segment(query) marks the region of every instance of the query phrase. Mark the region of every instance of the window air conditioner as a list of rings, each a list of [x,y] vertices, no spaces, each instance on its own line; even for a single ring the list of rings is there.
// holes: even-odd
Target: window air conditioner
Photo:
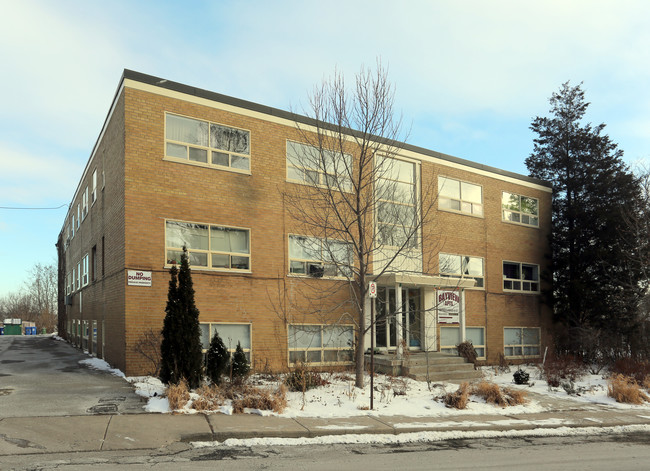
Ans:
[[[72,299],[73,301],[73,296],[71,295],[66,295],[65,298],[65,305],[71,306],[73,304]]]
[[[321,264],[313,263],[309,263],[308,266],[308,272],[309,276],[318,278],[323,277],[324,273],[324,266]]]

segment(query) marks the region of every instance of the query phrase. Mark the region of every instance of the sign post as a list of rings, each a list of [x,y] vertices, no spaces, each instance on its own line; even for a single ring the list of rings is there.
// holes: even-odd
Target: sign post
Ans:
[[[368,288],[368,295],[370,299],[371,305],[371,314],[370,319],[371,325],[370,333],[371,331],[371,352],[370,357],[371,361],[370,370],[370,387],[371,391],[370,398],[370,410],[373,410],[374,403],[374,358],[375,336],[374,330],[375,328],[375,321],[374,317],[375,305],[375,299],[377,296],[377,286],[376,282],[370,281]]]

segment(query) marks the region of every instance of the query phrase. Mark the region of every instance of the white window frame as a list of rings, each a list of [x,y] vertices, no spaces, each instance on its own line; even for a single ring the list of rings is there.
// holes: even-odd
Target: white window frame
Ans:
[[[81,222],[81,205],[79,202],[77,205],[77,229],[79,229]]]
[[[502,221],[507,223],[538,228],[539,226],[539,199],[506,191],[502,191],[501,209],[502,217]],[[522,198],[533,200],[536,202],[537,213],[534,213],[525,211],[522,209],[521,202]],[[510,207],[506,207],[505,199],[507,194],[513,197],[517,197],[518,211]]]
[[[445,253],[439,253],[439,268],[440,276],[445,277],[454,277],[466,279],[473,279],[477,281],[474,287],[468,289],[476,289],[485,290],[485,265],[483,257],[464,255]],[[455,257],[459,257],[460,261],[459,265],[461,268],[461,273],[456,273],[449,271],[443,272],[442,256]],[[482,275],[478,276],[474,276],[466,273],[466,270],[468,259],[480,260],[481,264],[481,269]],[[480,281],[480,287],[479,284],[479,279]]]
[[[91,206],[92,204],[93,206],[97,199],[97,169],[94,169],[92,176],[92,183],[91,202]]]
[[[83,258],[82,261],[82,287],[88,286],[89,282],[89,255],[90,254],[86,253]]]
[[[465,326],[466,332],[466,339],[467,337],[467,329],[481,329],[483,332],[483,344],[476,344],[472,343],[474,348],[477,353],[477,359],[484,360],[486,359],[485,331],[485,327],[481,326]],[[451,354],[454,355],[458,355],[457,345],[443,345],[441,342],[440,349],[441,353]],[[456,326],[440,326],[441,332],[440,338],[442,342],[443,337],[442,332],[443,329],[454,329],[458,330],[458,338],[460,343],[460,326],[456,325]]]
[[[535,358],[541,356],[541,327],[516,327],[506,326],[503,331],[504,339],[504,356],[507,358]],[[520,330],[520,335],[521,343],[506,344],[506,331],[507,329]],[[524,342],[525,336],[525,330],[536,330],[537,332],[538,344],[526,343]],[[537,349],[537,353],[530,353],[526,354],[526,348],[531,349]],[[511,355],[506,354],[508,348],[512,348],[513,350]],[[516,348],[522,349],[520,354],[516,354]]]
[[[353,345],[338,347],[325,346],[325,340],[327,335],[326,328],[351,330],[351,342],[354,343],[355,335],[354,325],[348,324],[324,324],[296,323],[287,325],[287,336],[288,358],[289,366],[294,366],[297,362],[295,357],[299,355],[303,357],[300,361],[311,364],[330,365],[344,365],[352,364],[354,359]],[[307,347],[295,345],[292,348],[292,336],[295,343],[297,334],[292,333],[292,328],[300,328],[298,327],[318,328],[320,331],[319,346]],[[349,359],[335,360],[328,359],[325,357],[334,354],[339,358],[343,356]]]
[[[208,249],[196,249],[191,247],[187,247],[188,255],[191,263],[192,254],[199,256],[205,255],[206,259],[207,265],[192,265],[193,269],[229,272],[252,273],[252,241],[251,230],[248,228],[229,226],[211,223],[194,222],[166,219],[165,224],[165,266],[180,265],[180,252],[182,252],[182,247],[168,246],[167,227],[168,223],[188,224],[202,226],[206,226],[208,230],[207,233]],[[214,229],[221,229],[246,232],[248,237],[248,253],[240,252],[229,252],[216,250],[212,250],[211,245],[211,234]],[[228,256],[230,268],[222,267],[213,267],[213,261],[212,260],[214,256],[224,256]],[[233,268],[233,257],[248,258],[248,268]],[[170,258],[170,252],[174,252],[178,253],[178,260]]]
[[[529,293],[540,293],[540,269],[539,265],[530,263],[510,261],[511,260],[503,260],[502,264],[503,280],[503,291],[506,292]],[[517,265],[520,279],[507,277],[505,273],[505,264]],[[537,279],[525,279],[524,269],[525,267],[533,268],[537,275]],[[510,287],[505,287],[509,284]]]
[[[76,282],[77,290],[81,289],[81,261],[77,263],[77,278]]]
[[[483,186],[479,184],[441,175],[438,178],[438,206],[440,210],[461,214],[470,215],[476,217],[484,217],[484,197]],[[469,185],[477,187],[481,193],[481,202],[479,203],[470,200],[463,197],[463,185]],[[459,197],[454,197],[443,194],[443,190],[445,186],[445,180],[458,183],[460,193]],[[451,207],[454,202],[458,204],[458,209]]]
[[[349,173],[353,168],[353,158],[351,154],[334,152],[326,149],[321,149],[312,145],[291,140],[286,140],[286,180],[292,182],[312,186],[327,187],[327,177],[335,177],[335,183],[329,186],[334,190],[338,190],[340,186],[342,191],[351,191],[352,185]],[[310,165],[309,159],[304,159],[298,162],[290,157],[290,149],[298,149],[304,148],[303,156],[308,152],[312,152],[318,155],[318,164],[315,163],[316,158],[311,158],[314,162]],[[324,158],[320,155],[321,151],[328,156],[334,162],[342,156],[344,161],[336,164],[335,167],[336,172],[332,173],[327,172],[328,169],[323,168]],[[302,178],[298,178],[298,174],[302,174]],[[297,158],[299,161],[300,157],[298,154]]]
[[[252,151],[251,132],[250,130],[183,115],[172,113],[165,113],[165,141],[164,150],[165,160],[194,165],[224,170],[239,173],[251,174],[251,157]],[[168,117],[174,117],[191,120],[206,124],[208,129],[208,145],[201,145],[167,138]],[[246,133],[248,136],[248,153],[236,152],[217,147],[211,142],[212,138],[211,127],[216,126]],[[206,152],[206,161],[193,160],[190,155],[192,149]],[[185,147],[185,157],[175,156],[168,153],[169,146],[174,146],[179,150],[180,147]],[[246,159],[248,168],[243,168],[233,167],[233,163],[235,159]],[[215,156],[227,157],[228,165],[218,163],[214,163]]]
[[[340,261],[336,262],[330,261],[326,261],[329,257],[322,238],[307,236],[296,234],[289,234],[288,239],[289,248],[287,252],[289,257],[289,274],[292,276],[301,276],[323,278],[346,278],[352,274],[352,254],[351,243],[347,243],[350,251],[350,258],[348,261],[350,268],[348,269],[346,264]],[[298,257],[292,257],[291,250],[292,244],[292,240],[297,238],[307,239],[312,244],[319,247],[320,257],[311,259]],[[305,272],[293,271],[292,263],[302,263]],[[345,241],[332,239],[330,243],[338,243],[344,245]],[[322,267],[312,272],[315,266]]]
[[[82,196],[82,220],[86,220],[85,219],[88,213],[88,202],[89,193],[88,186],[86,186],[84,190],[84,192]]]
[[[241,346],[247,358],[247,361],[252,365],[252,342],[253,334],[252,332],[253,328],[252,323],[237,323],[215,322],[200,322],[200,326],[207,326],[209,339],[207,347],[202,343],[202,351],[205,355],[209,348],[209,344],[214,336],[215,332],[219,332],[219,326],[247,326],[249,338],[247,344]],[[228,342],[230,340],[219,334],[227,350],[230,352],[231,356],[235,353],[237,345],[237,341]]]

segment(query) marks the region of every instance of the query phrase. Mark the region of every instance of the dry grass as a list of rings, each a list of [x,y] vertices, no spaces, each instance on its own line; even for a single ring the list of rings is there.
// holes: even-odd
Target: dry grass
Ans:
[[[447,407],[459,409],[465,409],[469,400],[469,385],[466,381],[460,385],[458,390],[454,392],[445,394],[442,398],[443,402]]]
[[[241,397],[232,400],[233,413],[243,413],[245,408],[264,410],[270,410],[277,413],[281,413],[286,408],[287,404],[286,395],[287,389],[285,385],[281,384],[277,390],[273,391],[266,389],[261,389],[253,388],[246,394]]]
[[[182,409],[186,405],[190,398],[189,390],[188,385],[185,379],[183,379],[177,384],[170,384],[167,389],[166,395],[169,403],[169,406],[172,411]]]
[[[647,375],[644,379],[643,383],[643,387],[647,390],[650,391],[650,375]]]
[[[645,393],[641,389],[633,377],[627,376],[620,374],[615,374],[608,381],[608,396],[614,398],[618,403],[641,404],[645,402],[650,402],[650,397]]]
[[[482,381],[472,388],[472,394],[484,398],[486,403],[493,404],[503,407],[519,405],[527,403],[527,393],[523,390],[507,388],[502,389],[496,384],[485,381]]]
[[[222,391],[218,386],[214,385],[209,386],[207,385],[203,385],[195,391],[199,396],[198,398],[193,401],[192,408],[199,411],[213,411],[218,410],[221,405],[223,405],[225,399]]]

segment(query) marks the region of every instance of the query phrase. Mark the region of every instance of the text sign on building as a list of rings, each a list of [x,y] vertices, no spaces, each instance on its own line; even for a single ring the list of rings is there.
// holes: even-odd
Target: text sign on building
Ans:
[[[128,282],[127,283],[128,285],[137,286],[152,286],[152,272],[148,271],[128,270],[127,277]]]
[[[438,291],[437,296],[438,322],[446,324],[458,324],[460,316],[460,296],[458,292],[452,291]]]
[[[377,296],[377,286],[376,282],[369,282],[368,290],[368,294],[369,298],[376,298]]]

